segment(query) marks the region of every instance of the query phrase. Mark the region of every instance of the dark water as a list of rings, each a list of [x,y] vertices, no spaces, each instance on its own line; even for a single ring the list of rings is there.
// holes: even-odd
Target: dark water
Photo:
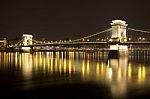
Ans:
[[[41,98],[46,97],[53,98],[51,97],[58,98],[86,98],[93,99],[97,98],[114,99],[120,99],[146,98],[150,97],[150,56],[146,55],[147,54],[141,55],[136,55],[136,53],[127,57],[125,56],[118,59],[107,59],[107,52],[94,52],[90,53],[82,52],[37,52],[32,54],[28,53],[20,53],[16,52],[12,53],[0,52],[0,89],[1,89],[0,93],[6,97],[9,96],[17,98],[25,97],[34,98],[36,97]],[[145,52],[148,53],[150,52]]]

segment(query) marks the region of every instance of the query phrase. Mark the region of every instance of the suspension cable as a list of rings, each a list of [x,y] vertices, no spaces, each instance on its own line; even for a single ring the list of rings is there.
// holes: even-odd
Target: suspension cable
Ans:
[[[16,45],[17,45],[24,40],[22,38],[20,41],[15,44]]]
[[[77,39],[71,41],[77,41],[88,38],[101,34],[105,32],[107,32],[111,30],[111,28],[104,30],[100,32],[87,36]]]
[[[37,43],[40,43],[42,41],[39,41],[33,39],[31,40]]]
[[[136,31],[139,32],[146,33],[150,33],[150,31],[139,30],[139,29],[128,28],[128,30]]]
[[[34,39],[31,40],[37,43],[41,43],[43,41],[38,41]]]

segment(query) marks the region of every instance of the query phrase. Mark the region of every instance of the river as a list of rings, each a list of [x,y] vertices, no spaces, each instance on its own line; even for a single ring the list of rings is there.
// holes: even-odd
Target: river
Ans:
[[[66,98],[74,98],[72,97],[81,98],[92,98],[119,99],[128,99],[150,97],[149,93],[150,89],[150,56],[146,55],[135,55],[137,54],[126,56],[122,56],[117,59],[107,59],[107,52],[102,52],[98,51],[94,52],[78,52],[60,51],[58,52],[36,52],[32,53],[6,52],[0,52],[0,82],[1,92],[4,96],[8,97],[10,93],[12,97],[19,97],[17,96],[26,97],[43,97]]]

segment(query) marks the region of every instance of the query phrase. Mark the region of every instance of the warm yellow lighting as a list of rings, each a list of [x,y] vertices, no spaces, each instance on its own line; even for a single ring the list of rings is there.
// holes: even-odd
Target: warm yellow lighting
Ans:
[[[30,47],[21,47],[22,50],[27,50],[27,51],[31,49]]]
[[[97,42],[98,41],[101,39],[97,38]]]
[[[96,80],[99,80],[100,72],[100,67],[98,62],[97,61],[96,70]]]
[[[67,63],[66,59],[64,59],[64,72],[66,75],[66,71]]]
[[[82,39],[82,41],[85,41],[85,39]]]
[[[51,70],[51,75],[53,75],[53,58],[50,58],[50,70],[51,68],[50,72]],[[52,55],[53,57],[53,52]]]
[[[144,81],[146,77],[146,69],[144,65],[142,69],[143,69],[142,75]]]
[[[89,79],[90,69],[90,64],[89,66],[90,62],[91,61],[87,60],[87,76]]]
[[[118,69],[118,80],[120,81],[122,76],[122,72],[120,66]]]
[[[146,38],[142,38],[143,42],[145,39]]]
[[[129,38],[129,41],[131,41],[131,38]]]
[[[31,53],[24,53],[22,56],[22,67],[24,79],[31,79],[32,77],[32,55],[29,54]]]
[[[71,77],[71,68],[72,70],[71,63],[71,59],[69,59],[69,74]]]
[[[59,70],[61,76],[62,70],[62,60],[60,60],[59,63]]]
[[[84,80],[85,77],[85,61],[83,59],[82,64],[82,76]]]
[[[55,59],[55,72],[57,72],[57,64],[58,64],[58,58]],[[57,55],[57,54],[56,54]],[[57,56],[56,56],[57,57]]]
[[[104,63],[102,62],[100,66],[101,68],[100,72],[101,71],[102,78],[104,75]]]
[[[141,80],[142,76],[141,78],[142,74],[141,71],[142,73],[141,68],[140,66],[138,69],[138,83],[141,83],[142,79]]]
[[[129,64],[128,69],[128,79],[131,79],[132,73],[132,69],[131,64]]]
[[[138,69],[138,83],[140,84],[144,82],[146,77],[146,71],[145,66],[141,67],[141,65]]]

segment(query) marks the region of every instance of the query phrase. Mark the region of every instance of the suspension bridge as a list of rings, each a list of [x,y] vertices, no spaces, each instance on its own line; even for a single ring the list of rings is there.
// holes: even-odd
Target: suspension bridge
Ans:
[[[113,20],[111,24],[111,28],[101,31],[97,33],[93,33],[93,34],[82,37],[77,39],[66,41],[54,41],[56,42],[48,41],[40,41],[33,39],[33,35],[25,34],[23,34],[22,39],[16,43],[11,45],[8,45],[7,48],[10,49],[17,49],[26,50],[35,49],[39,49],[43,47],[48,48],[59,48],[57,47],[66,48],[84,48],[82,47],[86,48],[91,47],[89,48],[96,47],[106,47],[110,50],[128,50],[129,47],[134,46],[138,47],[144,45],[148,46],[148,48],[150,48],[149,44],[150,46],[150,31],[140,30],[141,29],[128,28],[126,22],[121,20]],[[142,37],[140,36],[146,35],[146,37]],[[134,38],[136,37],[137,39]],[[132,34],[134,35],[131,35]]]

